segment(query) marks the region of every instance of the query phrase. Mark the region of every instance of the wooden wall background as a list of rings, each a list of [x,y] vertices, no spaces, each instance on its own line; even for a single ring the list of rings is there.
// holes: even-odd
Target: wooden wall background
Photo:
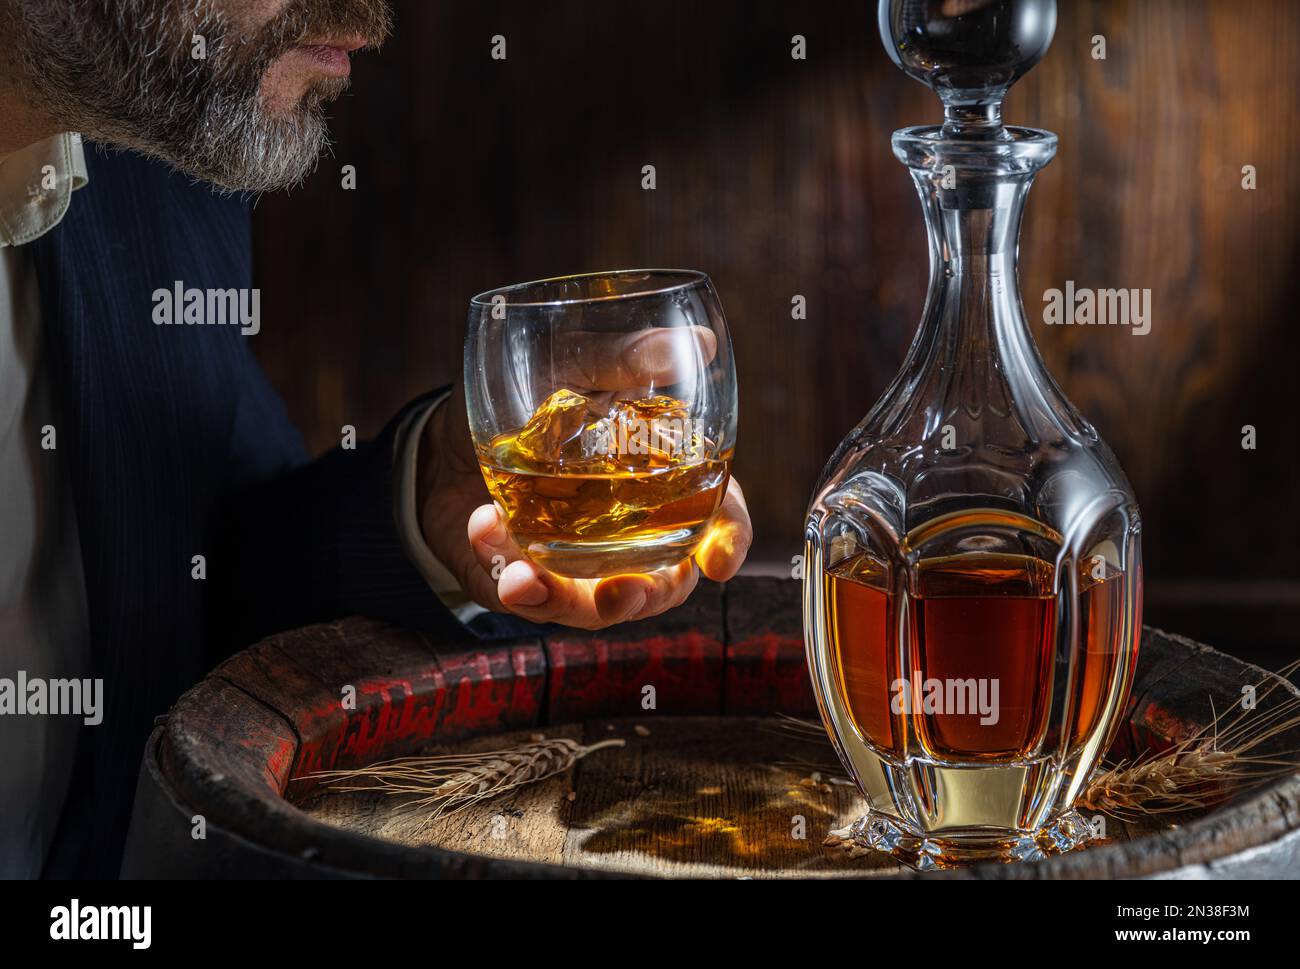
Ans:
[[[373,434],[408,399],[458,373],[468,297],[499,284],[581,271],[638,266],[700,267],[715,277],[731,324],[742,393],[736,472],[745,486],[759,535],[754,560],[785,561],[799,550],[803,510],[825,459],[895,374],[920,316],[927,266],[919,203],[888,142],[894,128],[936,120],[937,100],[890,65],[878,40],[873,3],[555,0],[547,2],[396,0],[397,32],[381,54],[357,58],[352,91],[333,108],[336,150],[302,191],[259,201],[254,217],[264,321],[256,350],[315,451],[334,446],[343,423]],[[1057,380],[1115,450],[1138,492],[1144,514],[1150,620],[1269,662],[1299,655],[1300,595],[1295,285],[1300,137],[1300,4],[1287,0],[1063,0],[1054,48],[1007,100],[1007,120],[1057,131],[1062,148],[1031,194],[1021,248],[1022,289],[1038,342]],[[1079,287],[1151,288],[1154,324],[1145,338],[1119,328],[1051,328],[1041,323],[1042,293],[1072,278]],[[808,297],[808,320],[790,320],[792,295]],[[657,166],[658,190],[640,189],[641,165]],[[340,189],[340,166],[357,166],[357,190]],[[808,60],[790,59],[794,33],[807,36]],[[507,37],[507,60],[489,59],[492,35]],[[1242,425],[1258,428],[1257,450],[1241,449]],[[1256,166],[1258,189],[1242,190],[1242,165]],[[1094,35],[1106,37],[1106,60],[1091,58]]]

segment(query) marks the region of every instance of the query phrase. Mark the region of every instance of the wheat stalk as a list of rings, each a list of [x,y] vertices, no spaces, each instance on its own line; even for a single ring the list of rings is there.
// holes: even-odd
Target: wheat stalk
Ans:
[[[1239,794],[1296,771],[1295,749],[1268,757],[1253,755],[1250,751],[1300,725],[1300,697],[1293,694],[1267,711],[1258,711],[1258,703],[1268,697],[1300,667],[1300,659],[1272,675],[1268,687],[1257,695],[1255,708],[1248,710],[1237,704],[1212,718],[1211,722],[1168,749],[1118,763],[1094,773],[1078,804],[1124,820],[1153,815],[1179,813],[1209,806],[1231,794]]]
[[[625,745],[624,739],[610,739],[587,745],[565,738],[539,740],[504,749],[485,752],[398,758],[353,769],[315,772],[302,777],[323,780],[323,785],[334,791],[377,791],[381,794],[414,798],[404,807],[412,810],[429,809],[422,827],[475,804],[566,771],[577,762],[597,750]]]

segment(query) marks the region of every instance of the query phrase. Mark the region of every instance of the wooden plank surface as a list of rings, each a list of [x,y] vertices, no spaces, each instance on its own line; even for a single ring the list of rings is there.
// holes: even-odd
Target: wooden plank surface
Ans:
[[[771,718],[651,717],[590,722],[547,729],[546,737],[581,737],[586,744],[615,737],[626,739],[626,747],[597,751],[567,773],[433,822],[402,807],[399,800],[367,792],[318,794],[301,806],[314,820],[409,846],[431,846],[479,854],[624,872],[682,877],[770,877],[897,872],[898,866],[884,856],[852,859],[821,844],[827,832],[858,817],[865,808],[855,789],[845,785],[807,786],[808,771],[792,765],[810,757],[809,743],[787,736]],[[532,733],[522,731],[458,744],[456,751],[490,750],[528,741]]]
[[[821,844],[828,831],[845,826],[866,809],[854,787],[829,781],[840,773],[828,743],[792,736],[775,718],[652,717],[593,721],[547,729],[544,736],[579,739],[588,744],[617,737],[627,746],[596,752],[565,773],[432,822],[425,811],[406,808],[401,800],[369,792],[317,793],[301,807],[312,819],[401,845],[435,847],[479,855],[661,877],[761,878],[896,875],[903,871],[890,859],[877,853],[857,858]],[[1128,822],[1106,819],[1107,843],[1125,843],[1177,825],[1164,817]],[[536,732],[518,731],[428,751],[488,751],[527,742]],[[815,770],[821,783],[809,784]]]
[[[826,833],[860,815],[866,807],[854,789],[847,786],[806,786],[801,783],[808,772],[779,765],[808,756],[807,744],[782,734],[772,718],[647,718],[637,723],[650,734],[641,738],[625,721],[588,722],[584,736],[589,743],[609,735],[628,736],[627,754],[582,763],[563,857],[566,864],[681,877],[765,877],[827,875],[877,869],[886,874],[899,870],[895,862],[881,855],[849,861],[840,851],[821,846]]]

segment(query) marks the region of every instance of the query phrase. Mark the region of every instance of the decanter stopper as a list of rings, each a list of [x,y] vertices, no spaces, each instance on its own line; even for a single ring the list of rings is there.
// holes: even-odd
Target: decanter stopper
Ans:
[[[945,108],[944,135],[950,138],[1008,138],[1001,122],[1001,103],[1008,89],[1043,57],[1052,41],[1056,23],[1056,0],[879,0],[879,26],[884,45],[892,60],[908,75],[927,84],[940,96]]]

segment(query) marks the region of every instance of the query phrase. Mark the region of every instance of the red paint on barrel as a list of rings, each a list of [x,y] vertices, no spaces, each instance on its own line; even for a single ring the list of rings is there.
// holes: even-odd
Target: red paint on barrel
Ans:
[[[650,712],[647,687],[653,687],[654,712],[679,715],[720,713],[724,646],[717,637],[696,630],[667,635],[650,636],[639,640],[618,642],[598,636],[554,637],[545,643],[551,672],[548,694],[549,720],[556,723],[603,717],[635,716]]]
[[[769,715],[780,713],[800,717],[816,716],[817,708],[808,671],[802,638],[767,631],[727,645],[726,656],[724,713],[730,715]]]

